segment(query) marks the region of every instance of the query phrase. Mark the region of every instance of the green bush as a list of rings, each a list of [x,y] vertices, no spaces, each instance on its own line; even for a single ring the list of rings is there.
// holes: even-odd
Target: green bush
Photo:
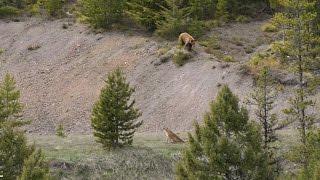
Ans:
[[[176,50],[173,56],[173,62],[178,66],[183,66],[191,57],[190,53],[184,50]]]
[[[20,12],[20,10],[14,7],[10,6],[2,6],[4,7],[0,7],[0,17],[5,17],[18,15]]]
[[[95,28],[110,28],[112,24],[120,22],[122,18],[126,1],[127,0],[82,0],[79,2],[80,6],[80,12],[83,17],[82,18],[89,23]]]

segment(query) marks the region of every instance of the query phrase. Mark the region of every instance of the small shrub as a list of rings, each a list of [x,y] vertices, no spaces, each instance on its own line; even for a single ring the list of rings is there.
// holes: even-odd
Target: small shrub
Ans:
[[[34,45],[30,45],[26,48],[30,51],[33,51],[39,49],[41,46],[38,44],[32,44]]]
[[[64,23],[63,22],[62,28],[64,29],[68,29],[68,24]]]
[[[228,62],[235,62],[235,61],[234,57],[230,56],[231,55],[227,55],[223,57],[223,61]]]
[[[161,56],[167,53],[171,48],[168,46],[167,46],[160,48],[158,51],[158,56]]]
[[[0,55],[4,53],[6,51],[4,49],[0,48]]]
[[[62,137],[62,138],[66,137],[65,132],[64,134],[64,129],[63,124],[59,124],[56,130],[56,134],[58,137]]]
[[[191,57],[190,53],[184,50],[178,50],[174,53],[173,58],[173,62],[178,66],[183,66]]]
[[[248,54],[250,54],[254,52],[254,48],[256,48],[252,45],[247,45],[249,46],[244,47],[245,52]]]
[[[243,46],[243,42],[241,41],[244,41],[243,38],[239,37],[232,37],[231,42],[236,45],[239,46]]]
[[[16,8],[11,6],[2,6],[4,7],[0,7],[0,17],[5,17],[18,15],[20,13],[19,9]]]
[[[248,17],[246,16],[241,15],[237,17],[236,20],[237,22],[242,23],[248,23],[250,21]]]
[[[262,25],[261,30],[264,32],[277,32],[277,27],[274,25],[270,23],[264,23],[266,24]]]

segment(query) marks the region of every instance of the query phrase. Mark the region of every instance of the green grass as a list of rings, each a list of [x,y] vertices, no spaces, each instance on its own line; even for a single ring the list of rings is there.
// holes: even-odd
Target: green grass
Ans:
[[[36,146],[42,149],[47,159],[51,165],[51,173],[58,179],[64,178],[73,179],[91,179],[103,177],[105,179],[122,179],[126,177],[132,177],[132,179],[150,179],[154,178],[167,179],[173,179],[174,165],[178,158],[185,144],[170,144],[166,142],[166,138],[161,134],[144,134],[137,134],[132,147],[128,147],[111,151],[104,150],[100,144],[96,143],[92,135],[70,135],[65,138],[61,138],[56,136],[33,136],[29,135],[28,139],[30,143],[35,143]],[[69,167],[66,170],[65,166]]]

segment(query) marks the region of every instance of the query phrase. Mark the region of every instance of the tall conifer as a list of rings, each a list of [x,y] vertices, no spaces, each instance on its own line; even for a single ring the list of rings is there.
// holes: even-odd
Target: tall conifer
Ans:
[[[130,102],[130,98],[134,92],[134,89],[130,87],[120,69],[118,69],[113,72],[109,74],[107,78],[105,87],[101,91],[99,100],[95,103],[92,114],[92,126],[94,130],[94,135],[97,139],[97,142],[101,143],[104,147],[109,149],[111,148],[120,147],[124,145],[131,145],[132,143],[134,134],[136,130],[142,123],[142,121],[137,122],[136,120],[141,114],[138,109],[134,107],[135,102],[134,100]]]
[[[177,179],[265,179],[266,175],[266,159],[262,149],[262,141],[260,135],[260,130],[255,123],[249,123],[247,110],[238,106],[238,99],[230,90],[227,86],[224,86],[218,95],[215,101],[210,105],[210,112],[205,114],[203,127],[197,124],[195,126],[195,135],[189,134],[189,146],[186,150],[177,166]]]

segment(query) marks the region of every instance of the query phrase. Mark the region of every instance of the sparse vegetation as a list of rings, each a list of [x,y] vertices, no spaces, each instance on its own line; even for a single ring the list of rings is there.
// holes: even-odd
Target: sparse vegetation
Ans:
[[[0,48],[0,55],[4,53],[6,51],[4,49]]]
[[[236,45],[239,46],[243,46],[243,41],[245,40],[240,37],[232,37],[231,42]]]
[[[188,52],[184,50],[176,50],[173,56],[173,62],[178,66],[182,66],[191,58],[191,54]]]
[[[266,53],[258,53],[254,54],[248,62],[247,65],[249,68],[251,73],[256,75],[265,67],[267,67],[271,69],[279,69],[282,65],[282,68],[286,66],[282,64],[281,64],[280,60],[278,60],[275,56],[271,55],[270,54],[265,52]]]
[[[200,40],[199,44],[207,48],[208,49],[212,49],[216,50],[221,48],[218,38],[215,36],[211,36],[208,38],[205,39],[207,40],[201,41]]]

